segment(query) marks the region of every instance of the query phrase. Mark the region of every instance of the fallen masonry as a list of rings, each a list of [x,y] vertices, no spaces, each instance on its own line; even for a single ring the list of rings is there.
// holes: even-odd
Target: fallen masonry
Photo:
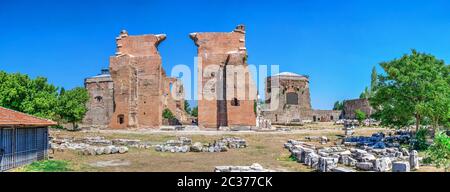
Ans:
[[[118,139],[108,140],[103,137],[86,137],[82,138],[51,138],[49,142],[50,142],[50,147],[52,150],[62,152],[66,150],[73,150],[78,152],[83,155],[96,155],[115,154],[119,153],[122,154],[128,152],[129,148],[128,147],[140,148],[147,149],[153,146],[153,144],[146,142],[141,142],[140,140]]]
[[[419,159],[417,151],[408,152],[408,157],[403,153],[407,149],[401,149],[394,147],[379,149],[366,146],[361,146],[357,148],[352,146],[351,147],[340,145],[329,147],[322,147],[318,148],[313,145],[303,142],[294,140],[290,140],[283,145],[291,152],[291,156],[295,157],[296,161],[320,172],[351,172],[355,169],[361,171],[367,171],[386,172],[391,170],[397,172],[408,172],[412,169],[417,169],[419,165]]]
[[[373,135],[369,137],[361,136],[356,136],[348,137],[344,139],[343,144],[347,146],[354,146],[359,147],[363,146],[370,147],[377,149],[391,148],[394,147],[400,147],[401,144],[410,144],[411,137],[411,133],[408,131],[401,130],[397,130],[394,134],[390,133],[387,137],[383,132],[373,134]],[[409,155],[405,154],[403,154],[407,156]]]
[[[156,145],[155,150],[159,152],[183,153],[192,152],[208,152],[212,153],[217,152],[225,152],[231,149],[247,148],[247,143],[245,140],[235,137],[224,138],[217,140],[212,143],[205,143],[205,144],[198,142],[192,143],[191,139],[183,137],[181,137],[176,140],[170,140],[160,145]]]
[[[214,172],[276,172],[273,170],[263,168],[260,164],[256,163],[255,163],[250,166],[217,166],[215,167]]]

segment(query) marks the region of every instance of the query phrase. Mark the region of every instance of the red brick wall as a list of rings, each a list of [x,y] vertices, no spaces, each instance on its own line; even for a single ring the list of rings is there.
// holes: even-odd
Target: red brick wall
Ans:
[[[245,35],[245,30],[243,26],[238,26],[233,32],[225,33],[194,33],[190,35],[198,47],[199,66],[199,70],[198,89],[199,100],[198,103],[198,121],[200,127],[209,128],[216,128],[220,126],[219,121],[225,121],[223,125],[231,126],[235,125],[252,126],[256,124],[256,118],[254,112],[254,98],[245,98],[239,101],[241,106],[231,106],[231,100],[229,95],[227,95],[227,101],[217,101],[217,93],[220,86],[225,86],[225,92],[230,85],[222,85],[218,84],[214,91],[213,95],[216,95],[215,99],[209,100],[205,99],[208,95],[209,90],[205,89],[205,85],[212,79],[216,79],[223,77],[223,73],[219,71],[219,69],[226,70],[226,65],[240,65],[247,66],[246,60]],[[204,69],[215,64],[218,68],[214,72],[214,76],[211,76],[211,73],[206,73]],[[237,83],[245,85],[246,90],[238,90],[241,91],[249,91],[249,83],[247,79],[246,81]]]

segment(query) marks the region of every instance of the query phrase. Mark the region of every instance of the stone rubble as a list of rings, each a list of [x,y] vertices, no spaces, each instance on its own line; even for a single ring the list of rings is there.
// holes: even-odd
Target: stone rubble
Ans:
[[[359,146],[359,148],[352,146],[349,147],[340,145],[329,147],[325,147],[317,148],[313,145],[303,142],[294,140],[290,140],[283,145],[291,152],[292,157],[295,157],[298,163],[301,163],[320,172],[340,172],[349,171],[337,167],[341,165],[346,166],[346,168],[354,168],[360,171],[367,171],[386,172],[391,170],[394,171],[401,171],[408,172],[412,169],[417,169],[419,165],[419,159],[417,151],[410,151],[393,147],[381,149],[374,148],[366,146]],[[402,168],[399,164],[404,165],[403,162],[409,163],[407,164],[407,168]],[[404,153],[405,150],[409,153]],[[409,161],[411,161],[411,167]]]
[[[392,172],[410,172],[410,166],[409,162],[394,162],[392,168]]]
[[[211,153],[220,152],[225,152],[231,149],[247,148],[247,142],[241,138],[233,137],[224,138],[217,140],[212,143],[205,144],[198,142],[192,143],[192,139],[181,137],[176,140],[170,140],[164,143],[165,144],[156,145],[155,150],[158,152],[186,153],[189,152],[207,152]]]
[[[143,148],[147,149],[152,146],[147,143],[142,142],[139,140],[117,139],[112,140],[108,140],[103,137],[85,137],[83,138],[51,138],[49,142],[51,149],[56,151],[63,152],[66,150],[72,150],[77,152],[82,155],[95,155],[118,154],[128,153],[129,149],[128,147]]]
[[[250,166],[217,166],[215,167],[214,172],[276,172],[273,170],[263,168],[260,164],[256,163],[255,163]]]
[[[362,146],[369,147],[376,149],[394,148],[399,148],[401,144],[410,144],[411,138],[411,134],[409,131],[399,130],[393,134],[391,133],[387,136],[383,133],[382,132],[373,134],[372,136],[368,137],[362,136],[358,136],[346,137],[343,144],[347,146],[351,146],[360,147]],[[404,156],[409,156],[408,151],[400,151],[402,152]]]

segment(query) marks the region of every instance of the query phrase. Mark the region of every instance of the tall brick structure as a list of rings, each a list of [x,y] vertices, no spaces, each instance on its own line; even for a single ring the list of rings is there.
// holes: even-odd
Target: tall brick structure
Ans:
[[[254,103],[256,96],[255,88],[247,67],[247,53],[245,45],[245,27],[239,24],[233,32],[221,32],[191,33],[190,36],[194,41],[198,48],[199,69],[198,90],[198,122],[200,127],[205,128],[218,128],[222,126],[234,127],[237,126],[255,126],[256,122],[256,116],[254,110]]]
[[[116,38],[117,44],[117,52],[115,56],[110,57],[110,69],[111,77],[114,83],[114,111],[109,126],[111,128],[159,128],[162,124],[162,112],[164,108],[168,108],[175,113],[183,108],[184,101],[182,99],[176,102],[169,92],[171,85],[175,82],[174,79],[167,77],[162,67],[162,61],[157,48],[160,43],[167,38],[165,35],[152,35],[130,36],[126,31],[122,31],[119,37]]]
[[[85,116],[83,120],[83,126],[95,127],[100,128],[107,128],[113,114],[114,106],[114,94],[113,87],[114,85],[110,75],[108,69],[103,69],[101,74],[85,79],[85,87],[88,91],[90,98],[87,104],[88,111]]]

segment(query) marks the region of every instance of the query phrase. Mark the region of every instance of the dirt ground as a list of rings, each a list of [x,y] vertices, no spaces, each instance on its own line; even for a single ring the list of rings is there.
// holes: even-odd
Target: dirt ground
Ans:
[[[299,172],[308,172],[314,171],[290,159],[288,150],[283,148],[283,144],[289,139],[304,140],[305,136],[326,136],[333,141],[327,145],[332,145],[344,133],[340,128],[331,125],[325,128],[319,129],[315,127],[305,127],[288,132],[228,132],[206,131],[178,132],[169,132],[149,130],[112,130],[92,131],[72,132],[55,130],[51,130],[51,135],[55,137],[68,136],[80,137],[93,136],[103,136],[109,139],[119,138],[126,139],[138,139],[142,141],[161,143],[171,139],[175,139],[180,136],[186,136],[192,139],[193,142],[204,142],[208,143],[225,136],[236,136],[245,139],[249,146],[243,149],[232,149],[227,152],[219,153],[166,153],[156,152],[154,148],[146,149],[142,149],[130,148],[129,153],[95,156],[86,156],[80,155],[73,151],[56,152],[50,155],[53,159],[69,161],[73,170],[79,172],[192,172],[209,172],[213,171],[215,166],[228,165],[250,165],[254,163],[259,163],[265,168],[278,171]],[[356,135],[371,135],[372,133],[388,130],[381,128],[361,128],[356,131]],[[424,167],[420,171],[437,171],[437,169],[432,167]],[[313,144],[320,146],[319,142]]]

